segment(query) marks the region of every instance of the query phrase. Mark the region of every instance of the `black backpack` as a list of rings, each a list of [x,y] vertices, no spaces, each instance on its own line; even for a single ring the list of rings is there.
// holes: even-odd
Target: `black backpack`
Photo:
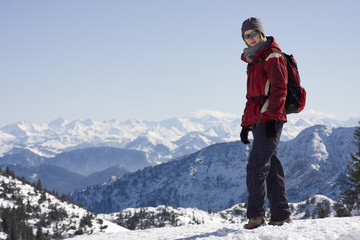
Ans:
[[[287,64],[288,79],[287,90],[287,95],[285,105],[287,115],[288,114],[301,112],[304,109],[306,101],[306,92],[304,88],[300,84],[300,78],[296,61],[293,56],[294,55],[289,55],[283,52],[282,52]],[[248,66],[248,69],[257,62],[261,62],[262,69],[265,76],[268,77],[268,75],[264,67],[263,58],[260,59],[252,63]],[[261,98],[264,98],[263,103],[265,102],[269,95],[256,97],[250,100]]]

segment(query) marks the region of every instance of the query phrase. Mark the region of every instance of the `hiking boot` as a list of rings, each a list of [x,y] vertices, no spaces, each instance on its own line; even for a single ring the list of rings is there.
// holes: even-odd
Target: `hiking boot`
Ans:
[[[250,218],[248,223],[244,225],[244,228],[247,229],[253,229],[263,225],[265,225],[265,217],[263,216],[258,216],[260,217]]]
[[[291,223],[292,221],[291,217],[289,217],[286,219],[281,221],[277,221],[269,220],[271,221],[267,224],[269,225],[276,226],[280,226],[284,224],[285,223]]]

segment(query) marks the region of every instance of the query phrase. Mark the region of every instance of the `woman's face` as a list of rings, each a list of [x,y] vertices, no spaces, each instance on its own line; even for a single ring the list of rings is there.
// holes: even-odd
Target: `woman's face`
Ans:
[[[252,47],[253,46],[257,45],[260,41],[260,36],[258,32],[255,31],[257,30],[248,30],[246,31],[245,31],[244,35],[244,39],[247,44]]]

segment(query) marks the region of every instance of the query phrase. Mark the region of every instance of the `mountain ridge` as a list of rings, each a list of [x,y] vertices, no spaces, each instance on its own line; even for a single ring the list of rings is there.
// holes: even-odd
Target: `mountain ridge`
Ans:
[[[64,168],[53,165],[47,164],[45,163],[35,167],[18,165],[14,164],[0,164],[0,169],[6,169],[7,167],[15,173],[19,177],[24,177],[27,181],[33,183],[37,183],[40,179],[43,187],[48,190],[56,192],[60,194],[67,194],[67,193],[95,185],[104,183],[109,181],[112,179],[124,176],[130,172],[125,169],[118,166],[109,167],[109,168],[102,171],[96,172],[86,176],[70,171]]]
[[[244,145],[239,141],[234,142],[218,143],[205,148],[195,153],[155,166],[148,167],[108,183],[70,194],[70,198],[96,212],[115,212],[125,208],[133,207],[166,205],[176,207],[195,207],[202,210],[212,209],[216,211],[233,206],[237,202],[246,202],[247,196],[246,183],[246,170],[247,158],[250,151],[250,146]],[[316,125],[305,130],[291,141],[279,143],[279,157],[283,164],[285,173],[289,200],[293,202],[298,202],[317,194],[321,194],[338,201],[340,189],[345,178],[346,160],[347,155],[355,151],[355,146],[351,142],[355,128],[332,128],[328,126]]]

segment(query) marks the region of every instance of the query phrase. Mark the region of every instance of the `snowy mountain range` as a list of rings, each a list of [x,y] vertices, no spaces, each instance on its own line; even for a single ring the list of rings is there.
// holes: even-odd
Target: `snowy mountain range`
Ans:
[[[97,213],[107,213],[119,211],[126,208],[133,207],[166,205],[176,207],[194,207],[206,211],[210,209],[217,211],[228,208],[239,202],[246,202],[247,198],[246,181],[246,171],[247,157],[251,148],[238,141],[233,142],[214,144],[195,153],[155,166],[148,167],[110,182],[73,193],[70,196],[74,201]],[[279,143],[279,157],[282,161],[287,179],[287,189],[290,202],[299,202],[317,194],[322,194],[335,200],[339,200],[339,194],[345,178],[345,171],[349,154],[355,152],[356,146],[351,143],[355,128],[333,128],[328,126],[316,125],[301,132],[294,140]]]
[[[228,226],[228,231],[214,227],[215,235],[224,233],[230,236],[234,232],[239,239],[248,234],[239,230],[232,230],[244,221],[245,202],[247,198],[245,179],[247,157],[251,148],[237,141],[240,130],[239,119],[206,114],[198,117],[177,118],[159,122],[147,122],[135,120],[125,122],[115,121],[101,122],[56,120],[48,124],[35,124],[28,122],[21,122],[0,128],[0,168],[5,169],[8,165],[19,175],[33,182],[40,180],[45,188],[62,193],[82,189],[67,196],[96,213],[113,213],[109,215],[95,215],[74,205],[66,203],[39,189],[7,176],[0,175],[0,189],[2,213],[21,207],[21,202],[26,204],[28,221],[35,235],[40,222],[48,235],[55,237],[71,237],[77,234],[94,233],[94,239],[102,239],[102,236],[111,236],[120,239],[125,236],[129,239],[138,239],[141,233],[128,233],[122,228],[104,219],[120,224],[128,228],[141,229],[147,224],[151,223],[150,227],[166,226],[167,221],[174,222],[174,226],[193,224],[204,224],[203,236],[213,236],[209,231],[212,225]],[[354,131],[359,119],[351,119],[347,121],[338,121],[331,118],[324,118],[319,114],[290,115],[279,148],[280,157],[287,177],[287,187],[290,202],[300,202],[291,205],[293,214],[296,218],[320,217],[324,209],[330,207],[329,216],[335,216],[334,210],[338,205],[330,199],[337,200],[345,178],[346,158],[357,149],[351,142]],[[171,237],[182,235],[178,230],[168,230],[163,233]],[[57,223],[44,222],[39,216],[48,219],[55,217],[59,218]],[[348,227],[351,221],[337,221],[337,223]],[[7,235],[0,232],[0,239],[6,239]],[[168,231],[177,233],[173,235],[168,235]],[[185,236],[197,235],[195,231],[190,234]],[[137,219],[143,215],[144,221]],[[10,195],[10,188],[15,194]],[[89,239],[84,236],[78,239]]]
[[[195,117],[181,117],[155,122],[136,120],[121,121],[115,120],[100,122],[95,122],[89,119],[82,121],[70,121],[60,118],[48,123],[37,124],[27,121],[18,122],[0,128],[0,157],[8,154],[17,153],[21,150],[27,149],[42,157],[53,157],[63,152],[90,147],[111,147],[136,150],[146,153],[146,159],[151,165],[189,154],[216,143],[234,141],[239,140],[240,126],[240,117],[216,112],[203,111]],[[358,125],[359,118],[353,118],[346,121],[340,121],[321,113],[310,111],[289,116],[282,135],[282,141],[287,141],[292,139],[304,129],[317,124],[335,127],[350,127]]]

